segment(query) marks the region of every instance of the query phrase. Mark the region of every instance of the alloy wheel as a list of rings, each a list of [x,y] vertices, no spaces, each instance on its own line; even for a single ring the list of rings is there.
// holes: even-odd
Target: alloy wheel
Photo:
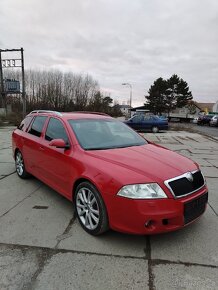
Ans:
[[[24,163],[22,155],[20,152],[17,152],[16,157],[16,170],[19,176],[23,176],[22,175],[24,171]]]
[[[159,129],[159,128],[155,126],[153,127],[152,128],[152,132],[154,133],[158,133]]]
[[[92,191],[87,188],[83,187],[81,188],[80,188],[77,194],[76,201],[76,206],[79,218],[82,223],[87,229],[92,230],[96,229],[99,223],[100,216],[100,212],[98,203],[96,198]]]

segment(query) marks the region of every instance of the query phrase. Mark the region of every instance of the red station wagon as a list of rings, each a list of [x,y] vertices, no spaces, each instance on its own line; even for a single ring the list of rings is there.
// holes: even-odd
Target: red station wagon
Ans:
[[[110,228],[121,232],[137,234],[153,234],[177,230],[191,223],[204,213],[208,198],[208,190],[203,176],[198,165],[191,160],[167,149],[146,140],[126,125],[104,114],[87,112],[62,113],[53,111],[33,111],[23,120],[18,128],[14,130],[12,137],[13,153],[15,160],[17,174],[21,178],[27,178],[30,174],[36,177],[73,202],[79,222],[88,233],[95,235],[101,234]]]

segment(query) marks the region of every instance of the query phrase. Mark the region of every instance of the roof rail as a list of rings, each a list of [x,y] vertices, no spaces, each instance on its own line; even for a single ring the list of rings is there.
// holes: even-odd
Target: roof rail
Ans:
[[[76,113],[89,114],[102,115],[107,116],[111,116],[107,114],[102,112],[85,111],[73,111],[71,112],[63,112],[66,113]],[[51,113],[56,114],[60,116],[62,116],[62,113],[57,111],[47,110],[34,110],[32,111],[28,114],[41,113]]]
[[[57,111],[47,110],[34,110],[29,113],[29,114],[38,113],[51,113],[56,114],[60,116],[63,115],[61,113]]]
[[[105,113],[101,112],[86,111],[74,111],[72,112],[68,112],[71,113],[77,113],[92,114],[100,115],[111,116]]]

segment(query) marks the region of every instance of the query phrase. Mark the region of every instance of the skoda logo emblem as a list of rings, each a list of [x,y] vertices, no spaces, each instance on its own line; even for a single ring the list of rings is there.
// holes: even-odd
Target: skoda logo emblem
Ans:
[[[187,172],[189,173],[186,173],[186,178],[191,182],[193,182],[193,176],[191,172]]]

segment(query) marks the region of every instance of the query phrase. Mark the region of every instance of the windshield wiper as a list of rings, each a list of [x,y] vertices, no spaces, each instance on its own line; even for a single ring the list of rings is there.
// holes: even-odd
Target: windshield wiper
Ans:
[[[95,150],[102,150],[111,149],[114,147],[95,147],[97,148],[93,147],[95,148],[83,148],[88,151]]]
[[[145,144],[125,144],[127,145],[116,146],[116,148],[125,148],[137,146],[141,146]]]
[[[113,149],[126,148],[131,147],[145,145],[143,144],[127,144],[123,145],[120,145],[119,147],[119,145],[107,147],[98,147],[84,148],[84,149],[89,151],[94,150],[102,150]]]

